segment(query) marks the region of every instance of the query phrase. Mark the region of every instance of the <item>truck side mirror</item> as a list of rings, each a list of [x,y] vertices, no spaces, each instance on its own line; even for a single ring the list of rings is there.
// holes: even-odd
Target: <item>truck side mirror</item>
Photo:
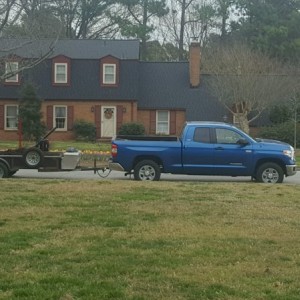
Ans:
[[[249,144],[249,142],[244,138],[242,138],[238,140],[237,143],[238,144],[242,146],[245,146]]]

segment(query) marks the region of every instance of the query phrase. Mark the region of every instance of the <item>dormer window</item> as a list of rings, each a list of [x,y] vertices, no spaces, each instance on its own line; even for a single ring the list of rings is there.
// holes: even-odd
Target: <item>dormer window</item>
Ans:
[[[68,82],[67,64],[65,63],[55,63],[55,83],[64,83],[64,84]]]
[[[118,87],[119,83],[119,79],[120,65],[119,60],[116,58],[111,56],[107,56],[107,57],[102,58],[100,62],[100,78],[101,82],[100,83],[102,87]]]
[[[19,83],[19,76],[17,72],[19,68],[19,63],[17,62],[6,62],[5,67],[5,74],[12,74],[11,76],[5,79],[5,82],[8,83]]]
[[[63,56],[58,56],[52,59],[52,73],[53,71],[52,78],[52,84],[55,86],[68,86],[70,85],[71,75],[71,62],[70,58]]]
[[[103,64],[103,84],[116,84],[116,65],[114,64]]]

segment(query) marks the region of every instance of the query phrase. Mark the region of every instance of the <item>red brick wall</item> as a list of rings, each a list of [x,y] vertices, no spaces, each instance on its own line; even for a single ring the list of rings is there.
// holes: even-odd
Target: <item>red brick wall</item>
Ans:
[[[146,134],[155,134],[155,126],[154,129],[155,124],[155,120],[153,120],[153,119],[156,114],[156,110],[148,110],[138,109],[138,114],[137,121],[142,124],[143,124],[145,128]],[[184,125],[185,121],[185,111],[181,110],[175,110],[173,111],[174,115],[174,121],[175,125],[174,132],[170,133],[173,135],[179,135],[181,132],[182,126]]]
[[[47,107],[53,107],[53,105],[65,105],[69,107],[68,111],[71,112],[72,110],[72,120],[71,117],[68,120],[68,124],[77,120],[82,119],[89,122],[95,123],[96,105],[99,107],[102,105],[113,106],[119,107],[119,112],[122,113],[121,119],[122,123],[126,123],[136,121],[137,117],[137,105],[135,101],[95,101],[86,101],[82,102],[72,101],[43,101],[41,111],[42,111],[44,123],[48,125],[48,129],[52,128],[53,125],[51,112],[48,113],[50,116],[47,118]],[[57,131],[52,134],[48,139],[55,140],[69,140],[74,139],[74,134],[70,127],[68,131]],[[18,140],[18,134],[17,130],[4,130],[0,125],[0,140]],[[0,106],[4,107],[4,105],[9,103],[6,101],[0,101]],[[9,101],[10,105],[18,104],[18,102]],[[4,119],[3,121],[0,116],[0,122],[4,123]]]
[[[140,122],[145,126],[146,134],[155,134],[155,119],[152,117],[156,115],[156,110],[149,110],[137,109],[137,101],[128,101],[124,102],[118,101],[86,101],[82,102],[72,101],[44,101],[41,110],[43,115],[43,119],[46,125],[48,122],[48,129],[52,128],[53,125],[52,120],[52,113],[47,119],[47,107],[52,107],[55,105],[66,105],[69,107],[68,111],[72,111],[72,120],[68,118],[68,123],[82,119],[89,122],[95,123],[98,115],[97,109],[100,109],[101,105],[114,106],[119,107],[119,112],[121,109],[122,116],[118,121],[123,123],[136,122]],[[181,110],[171,110],[172,131],[171,134],[178,135],[180,134],[183,125],[185,121],[185,111]],[[70,140],[74,139],[74,134],[72,130],[66,131],[56,131],[48,138],[51,140]],[[0,140],[18,140],[18,134],[17,130],[8,130],[0,129]],[[0,101],[0,106],[8,102]],[[9,104],[17,104],[19,103],[10,101]],[[100,131],[100,126],[98,129],[98,135]],[[99,115],[98,117],[98,123],[99,121]],[[151,126],[153,130],[150,130]]]

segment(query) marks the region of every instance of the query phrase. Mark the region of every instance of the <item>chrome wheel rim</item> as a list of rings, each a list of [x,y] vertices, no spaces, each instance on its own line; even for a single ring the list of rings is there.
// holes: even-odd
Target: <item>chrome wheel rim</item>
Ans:
[[[277,170],[273,168],[267,168],[267,170],[266,168],[262,174],[262,181],[266,183],[275,183],[277,182],[279,178],[279,174]]]
[[[28,152],[28,154],[26,156],[26,162],[29,164],[27,165],[33,166],[38,165],[40,161],[40,155],[35,151],[30,151],[32,152]]]
[[[148,165],[144,165],[144,166],[140,168],[139,173],[139,178],[142,180],[152,180],[152,182],[155,178],[156,172],[154,168],[152,166]]]

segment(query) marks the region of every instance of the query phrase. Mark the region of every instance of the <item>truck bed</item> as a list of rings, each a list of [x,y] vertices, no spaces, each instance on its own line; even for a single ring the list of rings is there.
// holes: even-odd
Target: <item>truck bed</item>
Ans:
[[[132,140],[149,141],[177,141],[178,139],[178,137],[176,136],[153,136],[149,135],[145,136],[139,135],[117,135],[115,139],[118,140]]]

